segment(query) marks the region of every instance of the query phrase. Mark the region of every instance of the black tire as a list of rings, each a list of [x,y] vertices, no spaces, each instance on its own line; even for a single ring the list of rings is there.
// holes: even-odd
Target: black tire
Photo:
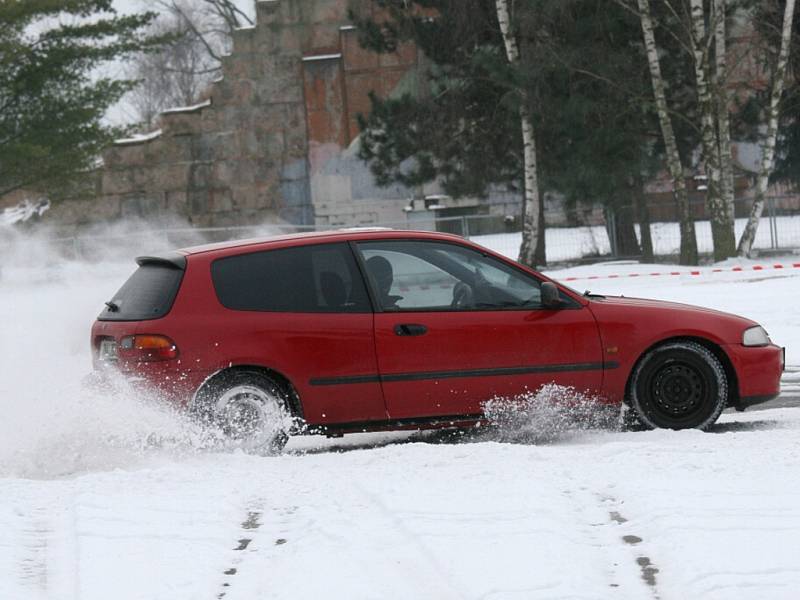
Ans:
[[[291,420],[285,391],[264,373],[252,370],[230,370],[217,375],[197,392],[192,412],[205,424],[218,430],[234,445],[247,453],[264,456],[280,454],[288,440]]]
[[[634,370],[629,387],[629,404],[637,419],[647,428],[684,429],[696,429],[705,430],[716,422],[727,403],[729,386],[724,368],[718,358],[709,350],[698,343],[686,341],[668,343],[653,349],[642,358]]]

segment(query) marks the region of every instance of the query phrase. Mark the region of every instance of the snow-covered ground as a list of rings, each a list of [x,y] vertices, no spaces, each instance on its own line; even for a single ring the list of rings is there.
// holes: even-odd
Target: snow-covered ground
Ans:
[[[554,421],[545,411],[514,429],[482,431],[454,438],[437,433],[361,434],[334,441],[313,437],[291,440],[286,456],[261,459],[218,449],[191,425],[146,399],[122,392],[112,395],[81,386],[89,367],[88,330],[100,307],[133,269],[133,263],[62,263],[45,246],[19,243],[5,254],[0,287],[0,310],[4,316],[0,347],[0,599],[87,599],[419,598],[520,599],[550,598],[735,599],[796,598],[800,587],[800,409],[788,408],[725,414],[712,433],[686,432],[549,431]],[[789,364],[800,364],[800,269],[719,272],[703,267],[698,275],[579,280],[569,284],[597,292],[656,297],[710,306],[743,314],[764,324],[776,342],[787,346]],[[671,267],[617,263],[574,268],[549,274],[560,279],[671,271]]]
[[[579,227],[551,227],[546,230],[546,249],[548,261],[553,262],[575,261],[610,254],[611,250],[608,234],[604,225]],[[680,233],[678,223],[660,222],[651,224],[651,233],[655,256],[678,256],[680,249]],[[776,217],[777,243],[779,248],[790,249],[800,248],[800,215]],[[498,234],[475,237],[478,241],[516,258],[520,244],[521,235]],[[699,253],[709,255],[713,253],[713,243],[709,221],[695,221],[696,235]],[[761,221],[753,248],[757,250],[771,249],[772,245],[769,222],[766,218]],[[739,239],[746,225],[747,219],[740,218],[735,221],[736,239]],[[636,231],[639,237],[639,228],[637,224]]]

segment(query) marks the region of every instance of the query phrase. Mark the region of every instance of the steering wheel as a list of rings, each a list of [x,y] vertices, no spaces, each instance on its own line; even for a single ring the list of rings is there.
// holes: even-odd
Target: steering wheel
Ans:
[[[453,289],[453,296],[451,304],[451,308],[469,308],[474,306],[474,297],[472,288],[467,284],[463,282],[457,282]]]

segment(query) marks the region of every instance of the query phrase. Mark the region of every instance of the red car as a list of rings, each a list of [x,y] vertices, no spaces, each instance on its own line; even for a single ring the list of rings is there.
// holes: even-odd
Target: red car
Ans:
[[[300,234],[203,246],[138,260],[139,267],[98,318],[90,333],[96,369],[111,367],[158,390],[166,398],[211,421],[254,452],[279,450],[289,433],[288,417],[330,435],[367,430],[469,425],[481,420],[483,402],[496,397],[513,398],[552,382],[587,392],[607,406],[627,403],[646,427],[707,429],[727,405],[740,409],[778,396],[784,350],[772,343],[763,328],[748,319],[707,309],[650,300],[583,295],[509,259],[454,235],[377,229]]]

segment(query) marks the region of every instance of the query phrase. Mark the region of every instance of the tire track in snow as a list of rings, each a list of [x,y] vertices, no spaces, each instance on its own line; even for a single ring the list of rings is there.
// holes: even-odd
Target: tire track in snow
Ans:
[[[660,599],[657,583],[657,576],[660,572],[650,557],[639,552],[635,552],[635,562],[639,569],[640,573],[641,579],[650,589],[653,595],[656,600]],[[622,527],[627,529],[628,520],[621,511],[622,502],[612,495],[606,495],[596,494],[601,503],[608,507],[608,522],[617,528]],[[621,536],[621,540],[628,546],[632,548],[639,546],[644,540],[639,536],[632,533],[628,533]]]
[[[265,535],[258,535],[261,529],[266,512],[265,507],[266,502],[258,502],[253,504],[247,510],[246,516],[240,525],[239,534],[232,549],[235,553],[228,566],[222,573],[224,579],[216,598],[220,600],[224,599],[234,586],[235,581],[234,577],[245,571],[246,567],[259,555],[259,551],[264,549],[257,543],[263,539]],[[278,512],[278,517],[273,524],[278,525],[285,523],[286,518],[292,516],[296,510],[296,506],[283,509],[272,509]],[[290,541],[285,537],[277,537],[273,542],[272,546],[281,546]],[[277,533],[284,535],[281,526]],[[270,556],[263,556],[265,560]]]
[[[660,599],[657,586],[657,575],[659,571],[649,556],[636,552],[631,555],[631,548],[643,542],[642,537],[623,531],[629,529],[628,522],[622,511],[622,503],[613,494],[601,493],[578,481],[568,472],[566,477],[573,485],[562,494],[571,501],[578,525],[583,528],[592,545],[601,549],[607,561],[608,587],[614,589],[615,597],[622,593],[633,598],[641,598],[644,584],[656,600]]]
[[[373,509],[371,515],[365,515],[377,520],[384,525],[377,530],[397,538],[397,543],[390,545],[394,548],[409,546],[417,551],[404,557],[411,559],[412,565],[405,564],[395,555],[387,555],[381,546],[380,551],[384,554],[383,561],[385,565],[393,564],[395,569],[407,571],[406,575],[412,576],[404,578],[409,581],[420,581],[423,589],[433,597],[442,600],[453,598],[461,599],[468,596],[459,587],[431,549],[416,535],[407,528],[400,517],[388,508],[380,498],[355,480],[352,486],[359,499],[366,500]],[[347,519],[353,529],[364,528],[363,523],[366,519]]]
[[[43,507],[34,507],[30,515],[26,515],[26,525],[21,532],[21,554],[18,564],[19,580],[28,587],[33,588],[42,593],[46,594],[48,587],[48,571],[47,558],[49,542],[49,538],[52,534],[52,528],[46,517],[49,511]]]
[[[69,493],[55,498],[45,495],[40,488],[35,494],[25,494],[20,496],[12,514],[13,520],[7,524],[0,522],[3,545],[16,551],[12,564],[16,567],[14,577],[10,571],[4,576],[11,588],[9,598],[50,597],[66,600],[80,597],[79,550],[76,527],[78,515],[74,499]]]
[[[262,525],[261,521],[263,514],[263,509],[248,509],[246,517],[240,526],[240,533],[233,551],[237,553],[231,562],[228,568],[223,571],[225,579],[221,586],[222,590],[216,596],[219,600],[226,597],[232,585],[232,577],[238,573],[245,558],[242,553],[247,551],[254,539],[257,532]],[[251,547],[250,552],[255,550]]]

